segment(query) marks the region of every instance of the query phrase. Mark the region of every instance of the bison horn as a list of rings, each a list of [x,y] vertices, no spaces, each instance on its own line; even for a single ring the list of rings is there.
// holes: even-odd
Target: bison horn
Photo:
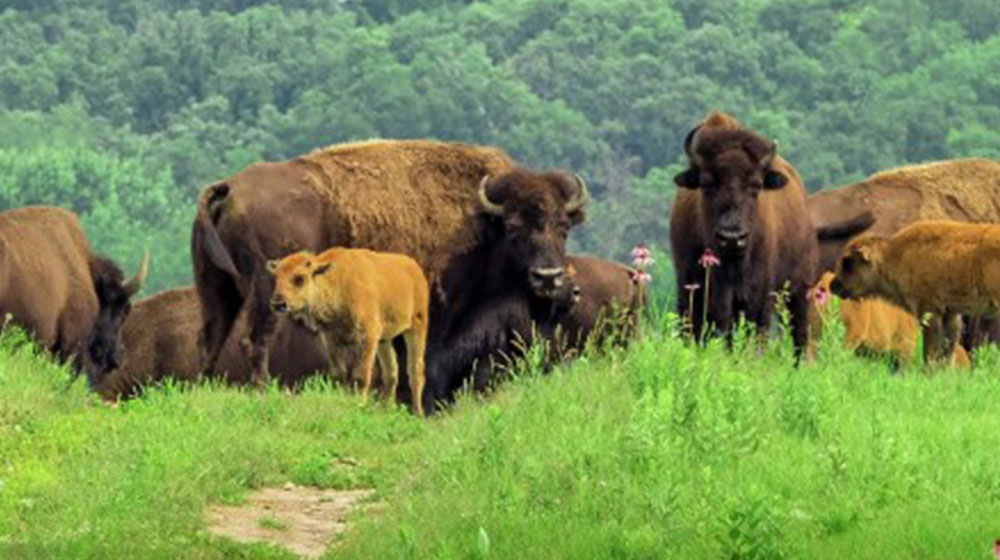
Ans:
[[[769,149],[761,160],[761,164],[762,168],[768,168],[772,163],[777,154],[778,148],[778,142],[775,140],[770,142]]]
[[[565,208],[567,213],[573,213],[581,209],[586,204],[590,197],[588,189],[584,180],[579,174],[573,174],[578,184],[579,188],[575,199],[567,203]]]
[[[135,277],[127,281],[123,286],[125,293],[130,297],[134,296],[141,288],[148,274],[150,259],[150,254],[147,248],[144,253]]]
[[[485,175],[480,182],[478,190],[478,198],[480,206],[485,213],[496,216],[504,216],[504,211],[503,206],[490,201],[486,192],[486,187],[489,180],[489,175]]]

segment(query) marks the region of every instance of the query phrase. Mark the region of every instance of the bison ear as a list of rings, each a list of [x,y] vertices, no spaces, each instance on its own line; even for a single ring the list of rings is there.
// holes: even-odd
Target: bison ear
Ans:
[[[691,167],[675,176],[674,181],[677,186],[684,188],[694,189],[699,187],[700,171],[696,167]]]
[[[324,263],[317,266],[314,270],[312,274],[315,276],[321,275],[325,273],[332,267],[332,263]]]
[[[764,176],[763,185],[765,189],[774,190],[784,187],[788,182],[788,178],[783,174],[777,171],[771,170],[766,170]]]
[[[279,260],[268,260],[266,263],[266,269],[269,273],[274,274],[277,270],[279,264]]]

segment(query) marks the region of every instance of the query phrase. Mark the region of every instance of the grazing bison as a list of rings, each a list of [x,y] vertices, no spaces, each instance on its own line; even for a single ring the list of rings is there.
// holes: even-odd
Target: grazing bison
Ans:
[[[575,304],[555,318],[560,331],[556,352],[564,358],[580,351],[590,342],[599,348],[607,344],[623,346],[639,336],[639,314],[645,303],[645,283],[641,281],[636,270],[615,262],[588,256],[571,255],[568,259],[571,280],[576,292]]]
[[[806,205],[805,191],[796,171],[778,155],[776,143],[744,128],[729,115],[713,112],[687,135],[683,145],[690,166],[674,179],[679,187],[670,217],[670,238],[678,292],[678,314],[691,319],[693,332],[702,333],[703,286],[699,286],[690,309],[685,286],[705,283],[705,271],[699,264],[700,257],[709,249],[719,256],[720,264],[711,268],[708,319],[725,333],[730,333],[736,316],[743,313],[764,335],[769,329],[777,291],[787,287],[796,359],[800,357],[808,342],[808,292],[814,279],[817,256],[817,240]]]
[[[117,365],[119,360],[119,330],[130,309],[130,299],[140,288],[148,268],[148,252],[144,257],[135,277],[125,282],[121,270],[110,260],[94,253],[86,240],[77,218],[73,213],[53,207],[27,207],[0,212],[0,317],[10,316],[12,321],[32,334],[40,345],[62,360],[72,358],[77,369],[86,369],[90,380]]]
[[[891,237],[864,236],[848,243],[830,288],[837,296],[851,298],[877,297],[893,303],[916,317],[931,313],[931,322],[944,329],[943,336],[924,339],[924,360],[929,362],[940,356],[953,356],[961,334],[961,314],[994,314],[1000,310],[1000,225],[974,224],[944,221],[921,221],[906,227]]]
[[[469,322],[479,321],[483,314],[526,284],[535,298],[549,298],[565,280],[565,241],[569,228],[583,219],[583,207],[588,197],[583,182],[572,175],[557,172],[540,174],[518,169],[500,149],[429,141],[373,141],[333,146],[286,162],[257,164],[205,189],[201,194],[191,240],[196,284],[204,313],[200,344],[205,371],[213,370],[237,315],[245,308],[249,323],[249,356],[254,383],[267,381],[267,345],[274,319],[267,303],[273,289],[273,278],[265,271],[265,261],[303,250],[319,251],[331,246],[358,247],[409,255],[422,266],[432,289],[430,321],[434,326],[428,339],[425,405],[448,396],[472,370],[469,355],[456,356],[453,342]],[[439,373],[432,365],[445,353],[453,367]],[[517,285],[494,280],[501,273]]]
[[[860,354],[881,356],[888,355],[892,360],[894,365],[911,362],[916,347],[919,322],[917,318],[897,306],[877,298],[866,298],[857,300],[844,299],[840,302],[839,315],[845,326],[845,347]],[[834,275],[832,272],[825,272],[813,290],[814,299],[821,308],[827,301]],[[960,345],[954,349],[953,363],[960,367],[967,367],[971,364],[968,355]]]
[[[907,225],[922,220],[949,220],[980,223],[1000,223],[1000,162],[984,159],[970,158],[905,166],[876,173],[860,182],[810,195],[807,202],[813,222],[820,234],[820,271],[833,271],[847,243],[866,228],[838,228],[838,224],[871,222],[868,233],[885,237],[891,236]],[[1000,321],[996,316],[965,317],[964,346],[971,351],[982,342],[1000,340]],[[924,329],[926,337],[935,338],[940,334]]]
[[[199,379],[198,333],[202,320],[198,295],[193,287],[185,287],[161,292],[135,302],[121,330],[122,356],[121,365],[96,381],[95,389],[104,399],[112,400],[134,396],[144,387],[168,378],[193,382]],[[269,346],[270,367],[281,384],[289,387],[297,385],[307,376],[317,372],[327,372],[351,357],[338,353],[340,361],[331,363],[319,340],[311,333],[287,319],[279,319]],[[216,376],[234,384],[248,383],[250,376],[249,364],[240,348],[239,340],[246,335],[245,315],[237,319],[233,334],[226,342],[217,365]]]
[[[332,248],[318,255],[302,252],[289,255],[278,261],[268,261],[268,270],[275,275],[275,286],[270,307],[277,313],[285,313],[325,339],[359,348],[360,358],[352,369],[352,379],[361,382],[361,398],[367,400],[377,359],[380,366],[383,384],[389,397],[395,399],[399,373],[393,339],[403,337],[413,409],[418,416],[422,416],[422,397],[424,382],[424,355],[428,328],[429,306],[429,290],[427,281],[419,265],[411,258],[401,254],[380,253],[362,249]]]

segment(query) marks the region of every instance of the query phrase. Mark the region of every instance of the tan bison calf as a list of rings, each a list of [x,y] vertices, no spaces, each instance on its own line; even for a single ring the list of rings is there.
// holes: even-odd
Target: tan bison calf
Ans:
[[[376,252],[365,249],[334,248],[317,255],[306,252],[295,253],[277,261],[268,261],[267,268],[275,277],[275,287],[270,305],[275,312],[284,313],[336,343],[360,347],[360,358],[353,369],[354,379],[362,382],[361,397],[367,400],[376,359],[384,376],[383,383],[388,397],[395,395],[399,372],[392,340],[403,335],[406,347],[406,362],[414,412],[422,416],[422,398],[424,382],[424,356],[428,326],[429,288],[425,275],[416,261],[406,255]]]
[[[945,221],[923,221],[908,226],[889,238],[871,236],[855,239],[848,244],[836,269],[836,276],[831,285],[832,292],[843,298],[877,297],[890,302],[919,318],[931,313],[931,324],[942,326],[944,336],[925,336],[929,332],[942,332],[939,328],[925,330],[924,357],[928,362],[940,356],[953,356],[961,333],[961,314],[977,315],[997,312],[1000,308],[1000,225],[973,224]]]
[[[860,300],[845,299],[840,302],[839,315],[845,326],[845,347],[859,353],[891,356],[896,363],[910,363],[916,348],[917,337],[920,327],[918,319],[897,306],[877,298],[865,298]],[[833,272],[825,272],[814,288],[814,300],[822,307],[824,298],[821,294],[830,292],[830,286],[834,278]],[[963,347],[959,345],[954,350],[951,363],[960,367],[967,367],[971,364],[968,355]]]

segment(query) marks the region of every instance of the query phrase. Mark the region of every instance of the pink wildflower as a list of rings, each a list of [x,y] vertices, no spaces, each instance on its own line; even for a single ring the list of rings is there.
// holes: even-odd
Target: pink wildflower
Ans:
[[[644,271],[637,271],[633,277],[636,283],[646,284],[651,282],[652,278],[650,274]]]
[[[644,244],[637,244],[633,249],[631,253],[634,265],[638,268],[643,269],[647,267],[653,263],[650,250]]]
[[[696,283],[691,283],[693,284],[685,284],[684,287],[687,291],[692,292],[700,288],[700,284]]]
[[[826,289],[822,287],[816,287],[812,292],[812,297],[815,302],[817,306],[825,306],[828,302],[830,298],[830,292]]]
[[[722,261],[714,253],[711,249],[706,248],[703,254],[699,259],[698,264],[704,268],[708,268],[720,265]]]
[[[1000,560],[1000,539],[996,539],[994,543],[992,548],[994,556],[999,560]]]

